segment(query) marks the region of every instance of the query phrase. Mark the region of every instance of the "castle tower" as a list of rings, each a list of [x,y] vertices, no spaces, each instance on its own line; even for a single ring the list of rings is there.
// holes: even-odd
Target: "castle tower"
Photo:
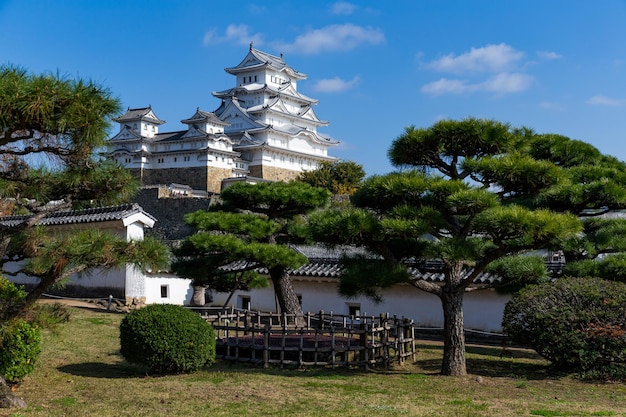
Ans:
[[[214,113],[223,121],[228,123],[224,132],[234,141],[233,150],[240,152],[242,158],[248,162],[250,176],[273,180],[289,180],[295,178],[300,172],[316,169],[320,161],[331,161],[337,158],[328,156],[328,148],[337,145],[337,141],[318,133],[318,127],[327,126],[328,122],[319,120],[312,107],[319,102],[297,92],[297,82],[308,78],[286,64],[282,56],[274,56],[256,49],[251,44],[248,54],[237,66],[224,69],[236,77],[235,87],[227,90],[212,93],[223,102]]]
[[[172,184],[188,186],[193,189],[215,193],[220,193],[222,178],[248,176],[247,164],[241,160],[239,153],[233,150],[233,141],[223,132],[227,123],[222,121],[213,113],[203,111],[198,108],[192,116],[181,121],[188,129],[171,132],[159,132],[158,127],[165,122],[157,117],[149,106],[145,108],[130,109],[123,115],[115,119],[120,125],[120,131],[108,141],[108,157],[128,169],[146,185],[159,185],[168,186]]]

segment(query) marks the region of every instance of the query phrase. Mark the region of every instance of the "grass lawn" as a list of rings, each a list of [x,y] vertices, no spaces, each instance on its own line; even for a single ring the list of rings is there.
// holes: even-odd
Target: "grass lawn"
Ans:
[[[550,374],[545,362],[528,350],[513,350],[514,358],[499,358],[500,348],[468,346],[467,362],[470,375],[463,378],[442,377],[436,374],[440,366],[441,346],[433,342],[420,343],[415,363],[384,373],[352,369],[264,369],[250,365],[219,363],[204,371],[193,374],[161,377],[146,376],[141,370],[126,363],[119,355],[119,325],[122,315],[74,308],[71,322],[61,326],[56,333],[46,332],[40,357],[35,372],[26,378],[16,393],[28,402],[28,409],[0,410],[1,416],[303,416],[568,416],[626,416],[626,385],[589,383]]]

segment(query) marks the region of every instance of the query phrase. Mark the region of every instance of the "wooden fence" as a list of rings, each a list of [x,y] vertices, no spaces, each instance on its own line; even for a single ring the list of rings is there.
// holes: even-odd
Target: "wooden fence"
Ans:
[[[260,363],[267,367],[271,364],[301,366],[341,366],[388,367],[392,362],[400,363],[415,357],[415,343],[414,324],[411,319],[391,317],[387,314],[377,316],[346,316],[323,312],[305,314],[303,323],[294,326],[294,317],[284,314],[255,312],[247,310],[231,309],[225,312],[206,309],[198,311],[214,327],[217,336],[216,357],[226,360]]]

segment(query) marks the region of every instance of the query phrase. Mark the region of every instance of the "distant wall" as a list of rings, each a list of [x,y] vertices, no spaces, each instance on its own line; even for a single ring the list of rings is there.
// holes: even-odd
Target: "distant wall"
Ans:
[[[187,185],[194,189],[216,193],[220,192],[221,180],[225,178],[232,177],[233,173],[232,169],[213,167],[185,167],[182,168],[143,169],[143,176],[139,169],[130,169],[130,172],[145,185],[171,184],[172,183]]]
[[[196,231],[184,223],[184,215],[199,210],[204,210],[208,209],[211,199],[207,198],[158,198],[159,188],[150,188],[148,189],[142,189],[134,199],[145,211],[155,217],[157,221],[152,229],[144,229],[145,236],[152,236],[166,240],[180,240]]]
[[[268,166],[255,165],[249,167],[249,176],[253,177],[262,178],[267,180],[278,181],[289,181],[294,179],[301,173],[298,171]]]

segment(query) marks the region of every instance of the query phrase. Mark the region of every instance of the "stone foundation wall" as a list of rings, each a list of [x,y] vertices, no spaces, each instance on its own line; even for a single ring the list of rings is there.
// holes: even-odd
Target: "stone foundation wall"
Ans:
[[[249,176],[252,177],[262,178],[267,180],[278,181],[289,181],[294,179],[301,173],[298,171],[280,168],[265,166],[256,165],[258,166],[251,166]]]
[[[195,232],[195,230],[186,224],[184,220],[184,215],[199,210],[207,210],[211,201],[209,198],[159,198],[159,189],[156,188],[142,189],[132,201],[137,203],[148,213],[155,217],[157,221],[152,229],[144,229],[145,236],[152,236],[166,240],[179,240]]]
[[[145,185],[168,185],[172,183],[187,185],[196,190],[201,190],[219,194],[221,190],[221,181],[225,178],[229,178],[233,176],[232,170],[227,168],[207,167],[190,167],[186,168],[152,169],[143,171],[143,179],[139,169],[130,169],[129,171]]]
[[[206,182],[206,191],[216,193],[221,193],[221,183],[224,178],[228,178],[233,176],[232,169],[209,167],[208,170]]]
[[[207,169],[202,167],[191,167],[187,168],[155,169],[148,170],[144,170],[143,177],[143,185],[153,185],[162,184],[167,185],[173,183],[187,185],[194,189],[201,190],[207,190]]]

